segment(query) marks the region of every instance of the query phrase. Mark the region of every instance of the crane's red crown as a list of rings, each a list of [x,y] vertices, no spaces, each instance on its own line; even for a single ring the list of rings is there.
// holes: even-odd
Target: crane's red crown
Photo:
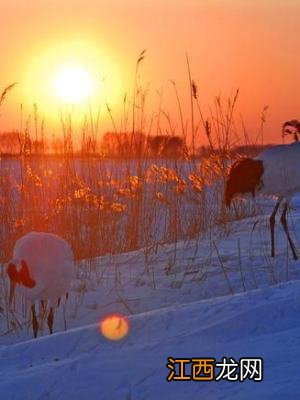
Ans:
[[[225,203],[227,207],[230,207],[233,197],[237,194],[251,193],[255,197],[255,191],[260,184],[262,175],[264,171],[263,163],[261,160],[257,160],[249,158],[243,158],[238,160],[233,164],[231,168],[226,182],[225,193]]]
[[[7,268],[7,273],[9,277],[12,282],[20,284],[29,288],[31,288],[35,287],[36,283],[34,279],[30,276],[30,272],[27,264],[25,260],[21,260],[21,268],[18,270],[14,262],[9,263],[8,267]]]

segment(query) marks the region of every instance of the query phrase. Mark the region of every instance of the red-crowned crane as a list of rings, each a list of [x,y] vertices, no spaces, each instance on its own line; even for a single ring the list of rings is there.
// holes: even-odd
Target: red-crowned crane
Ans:
[[[255,158],[243,158],[237,161],[232,165],[227,180],[225,190],[225,203],[229,208],[233,197],[237,194],[251,193],[254,197],[257,194],[277,197],[278,200],[270,217],[271,243],[271,256],[275,257],[275,241],[274,237],[275,217],[281,203],[284,202],[283,211],[281,217],[281,222],[291,248],[294,260],[298,260],[296,249],[289,232],[287,221],[287,212],[289,204],[293,196],[300,191],[300,142],[295,142],[288,145],[277,145],[267,149],[261,153]]]
[[[42,232],[31,232],[22,237],[15,243],[12,260],[8,263],[7,272],[10,282],[9,304],[11,306],[14,296],[16,285],[20,285],[24,296],[31,304],[33,334],[36,339],[39,327],[36,314],[35,306],[35,302],[39,301],[43,304],[48,300],[50,304],[50,308],[47,320],[50,333],[53,333],[54,309],[59,303],[61,296],[66,295],[69,290],[74,270],[74,259],[72,250],[69,244],[63,239],[56,235]]]

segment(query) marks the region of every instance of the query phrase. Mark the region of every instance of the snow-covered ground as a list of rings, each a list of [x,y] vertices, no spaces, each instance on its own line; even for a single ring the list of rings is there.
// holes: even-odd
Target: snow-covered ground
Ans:
[[[63,399],[98,400],[230,399],[296,399],[300,394],[300,375],[297,368],[300,354],[300,261],[293,261],[283,232],[279,222],[276,232],[277,258],[271,259],[267,214],[272,210],[272,203],[266,201],[265,214],[231,223],[226,235],[217,230],[211,236],[171,245],[163,245],[125,254],[101,257],[90,262],[79,263],[77,276],[73,282],[70,298],[56,313],[55,334],[49,336],[46,327],[38,339],[31,339],[30,316],[20,298],[13,314],[1,315],[0,358],[0,399],[11,400]],[[170,371],[166,365],[169,358],[215,358],[218,363],[225,357],[235,359],[254,357],[263,359],[263,380],[259,383],[246,378],[243,382],[222,380],[218,381],[166,381]],[[116,312],[127,315],[130,326],[129,334],[121,341],[111,341],[103,337],[99,331],[99,322],[104,316]],[[300,215],[300,199],[294,201],[295,210],[290,213],[290,225],[292,234],[299,251]],[[2,279],[2,294],[7,289]],[[14,321],[15,329],[11,329],[10,321]]]

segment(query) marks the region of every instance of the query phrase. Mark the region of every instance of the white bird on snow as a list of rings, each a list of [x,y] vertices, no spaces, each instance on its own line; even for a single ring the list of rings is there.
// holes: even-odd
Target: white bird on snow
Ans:
[[[64,295],[67,296],[74,270],[74,258],[72,250],[69,244],[65,240],[54,234],[39,232],[31,232],[20,238],[16,243],[14,247],[12,260],[8,264],[7,271],[10,281],[10,287],[9,304],[11,305],[13,300],[16,285],[22,286],[24,296],[31,304],[33,333],[36,338],[39,327],[35,309],[35,302],[40,300],[43,305],[47,299],[50,304],[50,308],[47,320],[50,332],[53,333],[54,308],[60,303],[60,297]]]
[[[295,246],[290,235],[286,218],[289,204],[293,196],[300,191],[300,142],[295,142],[288,145],[279,145],[266,149],[255,158],[243,158],[235,162],[232,166],[230,170],[225,189],[225,203],[229,208],[233,197],[237,194],[252,193],[253,196],[260,194],[268,196],[274,196],[278,199],[274,209],[270,217],[271,243],[271,256],[275,257],[275,240],[274,235],[275,221],[275,217],[281,202],[284,202],[283,211],[281,217],[281,222],[291,248],[294,259],[297,260],[297,254]]]

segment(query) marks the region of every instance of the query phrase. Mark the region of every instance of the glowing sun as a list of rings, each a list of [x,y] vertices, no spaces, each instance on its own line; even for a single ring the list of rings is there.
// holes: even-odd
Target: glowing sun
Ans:
[[[85,69],[79,66],[65,66],[58,71],[55,77],[54,82],[54,89],[56,94],[62,102],[71,103],[80,103],[88,99],[91,95],[93,91],[93,80],[91,74]]]
[[[33,103],[37,105],[41,118],[45,118],[48,125],[61,129],[61,117],[71,115],[74,126],[85,123],[87,115],[98,115],[100,106],[107,103],[116,109],[122,101],[122,93],[121,89],[123,82],[122,75],[117,62],[118,59],[113,50],[103,44],[94,44],[89,38],[85,40],[64,41],[43,46],[44,51],[40,52],[33,48],[22,78],[22,98],[26,107],[31,108]]]

